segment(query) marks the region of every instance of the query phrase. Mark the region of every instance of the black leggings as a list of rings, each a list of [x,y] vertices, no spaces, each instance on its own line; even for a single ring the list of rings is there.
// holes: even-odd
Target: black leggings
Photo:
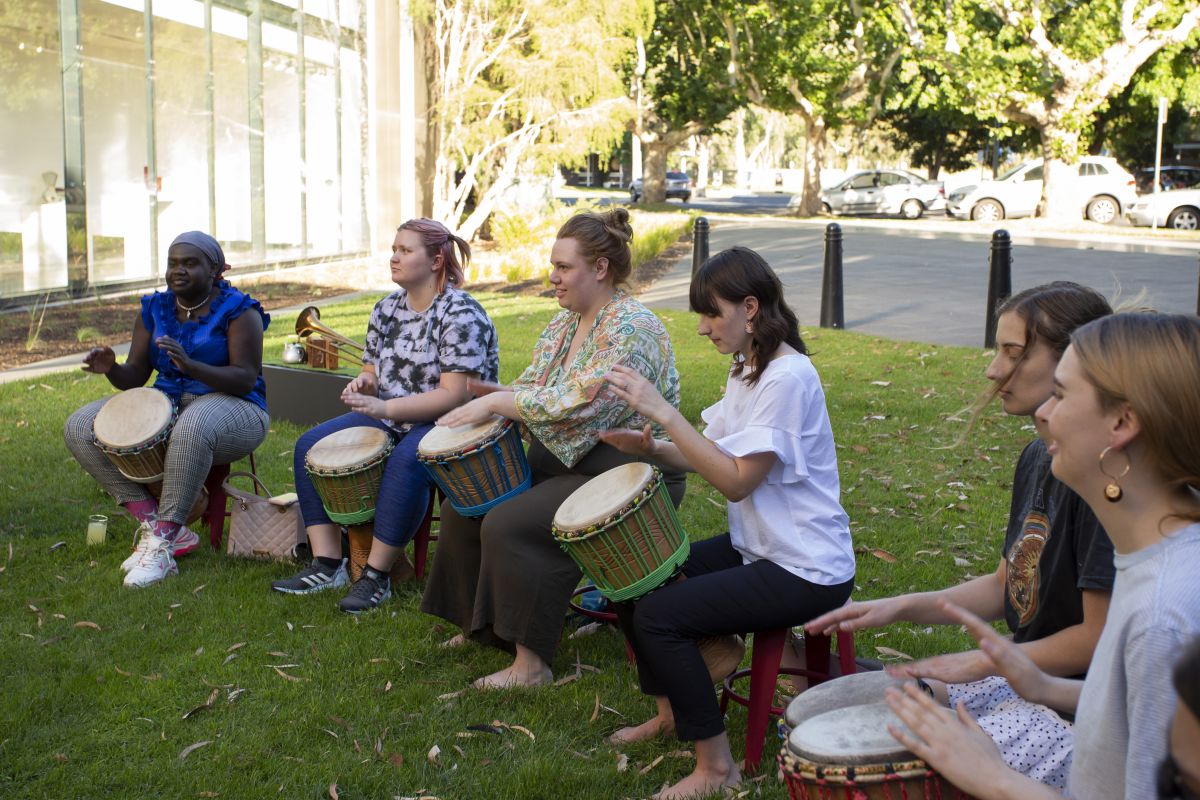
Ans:
[[[698,640],[714,636],[799,625],[844,604],[853,589],[853,579],[831,586],[814,584],[765,559],[745,564],[726,534],[692,544],[691,554],[681,570],[688,580],[672,582],[634,602],[615,604],[621,624],[636,654],[640,687],[644,694],[669,698],[679,739],[687,741],[707,739],[720,734],[725,729],[708,671],[696,645]]]

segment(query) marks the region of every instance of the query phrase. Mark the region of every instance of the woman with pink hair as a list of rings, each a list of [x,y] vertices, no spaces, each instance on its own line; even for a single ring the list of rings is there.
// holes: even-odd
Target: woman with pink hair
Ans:
[[[368,325],[362,372],[346,386],[341,398],[352,411],[313,428],[301,436],[294,451],[295,483],[313,557],[311,564],[292,577],[272,582],[273,590],[290,594],[308,594],[347,585],[348,575],[338,526],[329,518],[305,469],[305,456],[324,437],[349,427],[368,426],[383,429],[396,443],[386,463],[377,500],[372,545],[365,568],[338,606],[349,614],[374,609],[391,595],[390,572],[397,557],[415,534],[430,501],[430,483],[416,457],[418,444],[437,418],[471,398],[468,380],[497,381],[499,361],[496,330],[486,312],[461,286],[470,251],[468,244],[434,219],[414,219],[402,224],[395,235],[390,262],[391,278],[401,288],[376,303]]]

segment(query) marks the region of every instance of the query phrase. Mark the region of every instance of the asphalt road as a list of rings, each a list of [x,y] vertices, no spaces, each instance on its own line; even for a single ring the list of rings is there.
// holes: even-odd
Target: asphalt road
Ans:
[[[940,230],[904,222],[857,223],[840,218],[844,231],[844,309],[846,328],[898,339],[944,344],[983,346],[988,274],[988,233],[977,231],[956,231],[943,220]],[[1015,291],[1052,280],[1067,279],[1095,287],[1110,298],[1119,292],[1126,299],[1145,289],[1147,304],[1163,311],[1197,313],[1198,246],[1171,247],[1140,243],[1090,241],[1082,236],[1057,240],[1014,235],[1012,284]],[[824,222],[810,222],[773,218],[752,221],[711,219],[710,253],[737,244],[758,250],[779,273],[789,300],[805,327],[818,324],[823,263]],[[647,305],[686,310],[691,256],[677,262],[671,271],[640,296]]]

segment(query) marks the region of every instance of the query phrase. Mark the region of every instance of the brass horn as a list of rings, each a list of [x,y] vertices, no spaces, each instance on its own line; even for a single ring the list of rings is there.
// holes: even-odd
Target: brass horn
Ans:
[[[315,306],[308,306],[301,311],[296,320],[295,331],[300,337],[307,337],[314,333],[328,340],[330,344],[326,347],[318,346],[314,348],[324,352],[328,355],[339,355],[354,364],[362,366],[362,354],[365,350],[365,346],[335,331],[326,325],[320,322],[320,310]],[[313,342],[308,339],[307,346],[313,348]]]

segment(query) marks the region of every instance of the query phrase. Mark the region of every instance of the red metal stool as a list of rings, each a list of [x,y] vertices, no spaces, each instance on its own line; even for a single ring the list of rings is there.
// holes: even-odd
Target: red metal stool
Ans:
[[[414,537],[414,569],[415,575],[418,580],[422,579],[426,571],[428,546],[431,541],[437,541],[438,537],[432,533],[432,524],[440,521],[440,514],[434,514],[434,507],[436,503],[440,509],[440,504],[444,500],[444,496],[440,489],[436,489],[431,493],[429,505],[424,518]]]
[[[782,656],[790,628],[753,631],[753,650],[750,668],[737,671],[725,679],[720,700],[721,711],[724,715],[729,699],[748,708],[745,766],[746,772],[754,772],[758,769],[764,745],[767,723],[770,716],[782,716],[784,708],[771,705],[779,674],[805,676],[811,686],[838,676],[830,671],[830,657],[831,639],[825,635],[805,634],[806,668],[780,668]],[[851,674],[857,671],[852,633],[839,631],[837,635],[838,665],[842,675]],[[748,698],[733,691],[733,682],[750,676],[750,690]]]
[[[618,625],[618,618],[614,612],[589,609],[583,607],[576,602],[576,598],[597,588],[592,584],[586,584],[576,589],[572,594],[568,604],[571,610],[585,617],[614,625]],[[636,658],[630,642],[625,638],[626,657],[629,663],[635,663]]]
[[[219,550],[223,536],[225,521],[230,515],[228,508],[227,496],[222,484],[231,472],[231,464],[214,464],[205,480],[204,486],[209,496],[208,506],[202,516],[209,528],[210,546],[215,550]],[[251,472],[257,474],[256,461],[253,452],[248,455]],[[254,491],[258,493],[257,483]]]

